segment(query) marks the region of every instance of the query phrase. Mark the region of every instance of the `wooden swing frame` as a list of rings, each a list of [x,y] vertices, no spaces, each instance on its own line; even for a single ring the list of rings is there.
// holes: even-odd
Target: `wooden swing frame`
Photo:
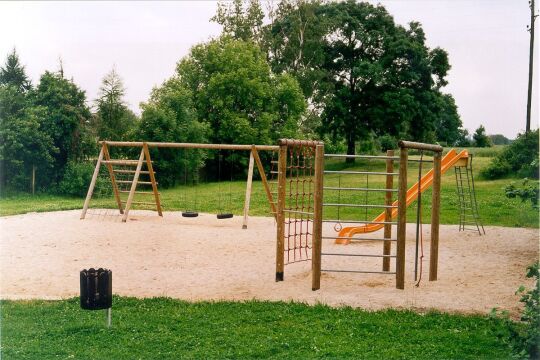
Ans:
[[[94,190],[101,166],[106,165],[110,178],[114,196],[119,212],[123,215],[122,222],[126,222],[129,216],[129,212],[134,202],[133,200],[138,184],[144,182],[139,182],[139,175],[147,172],[151,181],[143,183],[151,186],[157,212],[159,216],[163,216],[162,207],[149,149],[154,148],[173,148],[194,149],[250,151],[243,215],[242,229],[247,229],[254,167],[256,163],[270,207],[272,214],[276,219],[276,205],[258,151],[279,151],[280,146],[264,145],[207,144],[194,143],[137,142],[100,141],[101,148],[83,207],[80,219],[85,219],[86,215]],[[115,174],[114,165],[126,165],[135,166],[134,174],[126,203],[122,202]],[[141,151],[138,160],[111,159],[109,151],[110,147],[140,147]],[[147,171],[142,170],[143,163],[147,165]],[[149,205],[154,203],[144,203]]]

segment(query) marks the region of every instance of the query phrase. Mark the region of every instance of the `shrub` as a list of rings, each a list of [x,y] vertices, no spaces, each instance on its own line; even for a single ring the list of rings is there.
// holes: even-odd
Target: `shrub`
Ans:
[[[388,134],[384,134],[378,138],[379,143],[382,151],[385,152],[388,150],[392,150],[397,149],[398,144],[398,140],[394,137]]]
[[[512,174],[522,177],[538,179],[539,163],[539,157],[538,153],[539,149],[539,132],[538,129],[527,134],[519,134],[516,140],[504,148],[480,174],[487,179],[497,179]]]
[[[517,187],[512,183],[506,186],[505,190],[505,194],[507,198],[520,198],[523,202],[530,201],[533,209],[538,209],[539,205],[539,184],[537,180],[531,185],[529,179],[525,178],[522,183],[523,186],[521,188]]]
[[[78,196],[85,196],[94,171],[94,165],[90,162],[80,162],[70,161],[67,165],[63,178],[59,185],[59,192],[65,195]]]

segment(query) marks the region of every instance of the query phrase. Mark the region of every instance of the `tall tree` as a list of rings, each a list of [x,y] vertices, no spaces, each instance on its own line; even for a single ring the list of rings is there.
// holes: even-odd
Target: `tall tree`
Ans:
[[[95,101],[97,106],[96,121],[96,127],[98,138],[104,140],[126,140],[129,131],[134,130],[136,117],[133,113],[127,106],[124,100],[125,90],[122,80],[114,68],[103,78],[99,91],[98,97]]]
[[[211,20],[223,26],[223,34],[232,37],[233,39],[246,41],[251,40],[260,44],[262,40],[262,27],[264,16],[259,0],[251,0],[247,1],[239,0],[234,0],[231,2],[220,1],[217,6],[217,10],[216,15],[211,18]]]
[[[14,86],[18,91],[22,93],[27,91],[31,89],[31,84],[25,72],[24,66],[20,64],[19,57],[14,48],[13,50],[7,57],[5,65],[2,67],[0,67],[0,84]]]
[[[486,134],[486,130],[484,126],[480,125],[476,130],[474,134],[473,133],[474,146],[479,147],[488,147],[492,146],[490,139]]]
[[[58,181],[62,176],[68,160],[80,160],[91,154],[95,154],[94,147],[95,140],[89,136],[88,127],[92,115],[86,103],[86,95],[72,80],[68,80],[59,74],[47,71],[41,76],[39,84],[35,90],[33,96],[33,103],[44,108],[43,129],[52,138],[54,145],[58,150],[54,157],[55,164],[49,178],[53,182]]]

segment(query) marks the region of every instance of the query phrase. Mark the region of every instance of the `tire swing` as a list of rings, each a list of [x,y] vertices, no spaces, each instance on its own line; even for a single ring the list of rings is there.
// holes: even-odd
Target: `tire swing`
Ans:
[[[221,180],[221,171],[223,156],[219,153],[218,168],[218,191],[219,195],[218,200],[218,214],[216,215],[217,219],[228,219],[233,218],[233,212],[226,212],[222,205],[222,201]],[[230,168],[231,177],[231,181],[229,184],[229,191],[227,203],[227,208],[230,209],[231,201],[231,194],[232,172],[232,164]]]
[[[184,201],[185,209],[181,214],[182,217],[190,218],[194,218],[199,216],[199,213],[197,211],[193,210],[194,209],[197,208],[197,197],[198,199],[197,188],[195,191],[195,198],[192,202],[193,204],[193,209],[190,209],[187,205],[187,201],[186,200],[187,196],[188,195],[184,194]],[[186,190],[187,192],[188,180],[188,165],[187,156],[185,156],[185,160],[184,183],[185,188],[186,186]],[[196,186],[195,176],[192,176],[192,186]]]

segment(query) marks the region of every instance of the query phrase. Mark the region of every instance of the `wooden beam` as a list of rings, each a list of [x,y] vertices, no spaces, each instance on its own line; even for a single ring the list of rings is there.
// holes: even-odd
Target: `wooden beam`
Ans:
[[[387,224],[384,225],[384,239],[391,239],[392,235],[392,224],[389,223],[392,221],[392,208],[391,208],[393,201],[393,195],[392,191],[387,191],[385,194],[385,205],[388,206],[385,210],[385,220],[384,220]],[[394,150],[387,150],[386,171],[388,174],[393,173],[394,167],[394,159],[393,161],[394,154]],[[383,255],[390,255],[391,251],[391,241],[383,241]],[[386,256],[383,259],[383,264],[382,271],[390,271],[390,257]],[[386,189],[393,189],[393,175],[386,175]]]
[[[322,235],[322,214],[324,170],[324,145],[317,145],[315,151],[315,155],[314,204],[313,226],[312,235],[312,290],[314,291],[320,289],[321,269]]]
[[[250,204],[250,200],[252,189],[252,184],[254,164],[254,158],[253,151],[257,151],[252,149],[250,153],[248,169],[247,182],[246,186],[245,199],[244,209],[243,216],[243,223],[242,228],[247,229],[248,220]]]
[[[87,193],[80,219],[84,219],[88,209],[89,205],[95,186],[104,154],[104,149],[103,151],[104,146],[102,145],[94,171]]]
[[[398,223],[397,234],[396,269],[396,288],[401,289],[405,289],[405,257],[406,235],[407,187],[407,171],[408,149],[402,147],[400,151],[399,178],[398,191]]]
[[[252,151],[261,179],[264,188],[267,196],[267,198],[270,204],[271,211],[277,221],[277,219],[276,208],[274,200],[267,180],[264,168],[261,161],[256,148],[255,147]],[[278,166],[279,168],[279,163]]]
[[[153,168],[148,147],[146,143],[144,143],[143,146],[143,151],[145,155],[147,168],[148,170],[151,183],[155,199],[157,211],[159,216],[163,216],[162,211],[160,200],[160,197],[158,192],[157,185],[155,178],[155,174]]]
[[[154,147],[159,148],[191,148],[206,149],[229,150],[238,150],[251,151],[253,146],[258,150],[275,151],[279,150],[279,146],[274,145],[247,145],[225,144],[213,144],[191,143],[177,143],[155,142],[146,142],[147,146],[150,148]],[[125,147],[142,147],[145,142],[132,142],[110,141],[104,141],[100,143],[106,143],[110,146]]]
[[[122,219],[122,222],[126,222],[128,217],[129,212],[137,186],[138,180],[143,163],[145,155],[144,149],[142,149],[140,155],[138,164],[133,178],[131,187],[126,204],[124,215]]]
[[[285,224],[284,213],[286,197],[286,186],[287,164],[287,153],[288,149],[286,145],[282,145],[279,150],[278,167],[278,196],[276,216],[277,239],[276,246],[276,281],[284,281],[284,246]],[[260,162],[259,158],[258,165]],[[256,158],[257,161],[258,156]]]
[[[432,189],[431,219],[431,235],[430,258],[429,281],[436,281],[438,274],[438,259],[439,237],[440,209],[441,174],[441,159],[442,155],[440,152],[434,154],[433,180]]]
[[[110,157],[107,144],[103,144],[103,151],[104,153],[105,161],[102,162],[106,164],[111,179],[111,183],[113,188],[113,192],[121,215],[122,214],[123,214],[122,202],[121,202],[117,184]]]

